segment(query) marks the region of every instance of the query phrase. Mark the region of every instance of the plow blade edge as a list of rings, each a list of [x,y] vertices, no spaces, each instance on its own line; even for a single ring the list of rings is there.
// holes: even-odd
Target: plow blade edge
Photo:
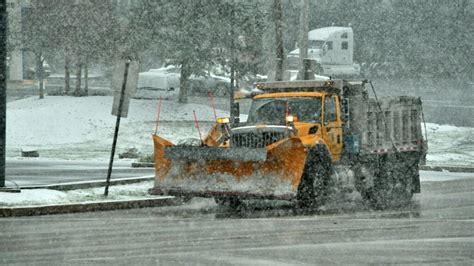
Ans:
[[[236,148],[228,149],[216,147],[207,147],[185,146],[169,146],[165,148],[165,158],[172,160],[198,161],[207,160],[221,160],[244,161],[266,161],[267,151],[265,148]]]

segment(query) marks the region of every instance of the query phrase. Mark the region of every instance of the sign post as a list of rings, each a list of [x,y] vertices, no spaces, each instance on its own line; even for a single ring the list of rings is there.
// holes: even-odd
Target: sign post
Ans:
[[[108,196],[109,187],[113,164],[121,117],[127,118],[129,104],[131,95],[136,90],[138,79],[138,62],[129,60],[125,60],[125,65],[122,61],[115,65],[111,86],[115,90],[113,103],[112,114],[117,116],[115,129],[111,153],[105,188],[104,196]]]
[[[7,5],[5,0],[1,0],[0,3],[0,189],[5,188],[5,167],[6,131],[6,77],[7,71],[6,66],[7,30],[7,18],[6,5]]]

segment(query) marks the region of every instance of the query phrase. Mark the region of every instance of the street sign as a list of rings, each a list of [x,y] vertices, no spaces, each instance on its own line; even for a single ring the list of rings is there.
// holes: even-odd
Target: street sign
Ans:
[[[127,118],[128,108],[131,95],[135,92],[138,81],[138,61],[122,60],[115,64],[114,71],[112,77],[112,82],[111,86],[115,91],[113,104],[112,115],[117,116],[111,153],[105,188],[104,195],[108,196],[111,175],[112,173],[113,162],[120,124],[121,117]]]
[[[121,117],[126,118],[128,114],[128,110],[130,101],[130,98],[137,88],[139,68],[138,65],[138,61],[130,61],[128,68],[128,74],[126,78],[127,79],[121,111]],[[124,78],[125,68],[127,60],[121,60],[116,61],[114,68],[112,76],[111,87],[114,91],[114,97],[112,111],[112,115],[118,116],[118,112],[121,94]]]

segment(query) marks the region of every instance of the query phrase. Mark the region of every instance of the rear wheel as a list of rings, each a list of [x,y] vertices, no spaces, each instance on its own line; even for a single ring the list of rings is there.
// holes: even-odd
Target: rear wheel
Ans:
[[[326,146],[318,145],[317,146],[309,149],[302,178],[298,189],[297,198],[299,206],[304,207],[316,208],[325,204],[329,196],[330,187],[329,186],[331,176],[333,172],[332,161],[328,151],[325,147]]]
[[[413,192],[417,190],[414,183],[415,175],[418,175],[418,166],[416,162],[414,163],[399,156],[401,155],[395,155],[393,156],[385,156],[380,159],[375,175],[373,187],[369,188],[361,194],[375,209],[386,209],[392,207],[398,207],[406,205],[412,198]]]

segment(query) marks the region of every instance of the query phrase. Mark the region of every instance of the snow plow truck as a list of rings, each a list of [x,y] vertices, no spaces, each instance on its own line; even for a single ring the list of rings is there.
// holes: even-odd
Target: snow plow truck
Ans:
[[[235,113],[235,123],[229,123],[229,118],[219,118],[206,137],[197,145],[176,145],[157,135],[153,135],[155,168],[156,175],[154,187],[149,190],[150,194],[185,196],[215,197],[217,204],[234,204],[245,199],[278,199],[296,201],[299,206],[318,207],[325,204],[334,186],[349,192],[356,191],[376,208],[385,208],[409,202],[414,193],[420,193],[419,164],[426,155],[427,145],[422,133],[422,106],[420,98],[406,96],[375,98],[369,97],[367,81],[328,80],[323,81],[306,80],[256,83],[257,92],[247,96],[252,102],[246,123],[240,123]]]

